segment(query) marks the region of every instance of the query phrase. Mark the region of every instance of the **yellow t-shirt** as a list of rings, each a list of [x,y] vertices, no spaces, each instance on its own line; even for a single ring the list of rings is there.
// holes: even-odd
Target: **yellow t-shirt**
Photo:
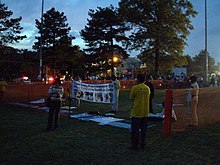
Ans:
[[[141,118],[144,117],[148,117],[149,113],[149,106],[150,88],[148,86],[143,83],[140,83],[140,84],[133,86],[130,93],[130,98],[133,102],[133,105],[131,109],[131,117]]]
[[[4,81],[0,81],[0,91],[5,92],[6,91],[6,87],[7,83]]]

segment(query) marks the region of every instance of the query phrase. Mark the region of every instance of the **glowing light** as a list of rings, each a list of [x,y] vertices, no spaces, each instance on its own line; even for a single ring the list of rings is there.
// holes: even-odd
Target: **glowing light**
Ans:
[[[28,80],[28,77],[27,76],[23,76],[22,79],[24,80]]]
[[[113,56],[113,63],[118,63],[119,62],[119,58],[117,56]]]
[[[47,79],[50,81],[54,81],[54,77],[51,76]]]

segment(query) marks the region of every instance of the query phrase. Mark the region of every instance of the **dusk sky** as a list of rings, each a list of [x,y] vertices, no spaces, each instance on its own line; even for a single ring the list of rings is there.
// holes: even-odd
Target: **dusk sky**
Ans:
[[[80,45],[81,48],[84,48],[84,44],[82,39],[80,37],[79,31],[83,30],[87,23],[88,13],[89,9],[96,9],[97,6],[102,7],[106,7],[111,4],[117,8],[119,0],[45,0],[44,7],[44,13],[53,7],[60,12],[64,12],[67,17],[68,23],[71,28],[71,34],[76,37],[73,43],[75,45]],[[35,19],[40,19],[41,13],[41,4],[42,0],[1,0],[13,13],[12,18],[22,16],[21,26],[24,28],[21,34],[25,34],[28,37],[17,44],[12,46],[19,48],[26,49],[31,49],[36,36],[39,35],[37,30],[35,26]],[[191,19],[194,29],[188,37],[187,43],[188,45],[185,49],[185,54],[191,55],[192,57],[198,54],[201,50],[205,49],[205,0],[191,0],[194,6],[195,10],[199,13],[196,18]],[[207,0],[208,16],[208,51],[213,58],[215,58],[215,62],[220,62],[220,22],[218,18],[220,14],[220,0]],[[136,56],[138,53],[132,52],[131,56]]]

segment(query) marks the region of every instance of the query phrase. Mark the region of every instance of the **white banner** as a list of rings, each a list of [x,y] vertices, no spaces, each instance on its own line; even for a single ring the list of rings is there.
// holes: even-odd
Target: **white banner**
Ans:
[[[76,81],[73,81],[72,86],[72,97],[75,98],[82,100],[89,101],[89,102],[106,103],[113,103],[114,101],[113,97],[114,93],[114,88],[112,83],[104,84],[88,84]]]

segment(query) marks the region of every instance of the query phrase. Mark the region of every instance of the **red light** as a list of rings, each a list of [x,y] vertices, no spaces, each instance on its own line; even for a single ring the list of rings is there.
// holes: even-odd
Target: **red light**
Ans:
[[[23,76],[22,79],[24,80],[28,80],[28,77],[27,76]]]
[[[47,79],[50,81],[54,81],[54,76],[53,78],[52,76]]]

